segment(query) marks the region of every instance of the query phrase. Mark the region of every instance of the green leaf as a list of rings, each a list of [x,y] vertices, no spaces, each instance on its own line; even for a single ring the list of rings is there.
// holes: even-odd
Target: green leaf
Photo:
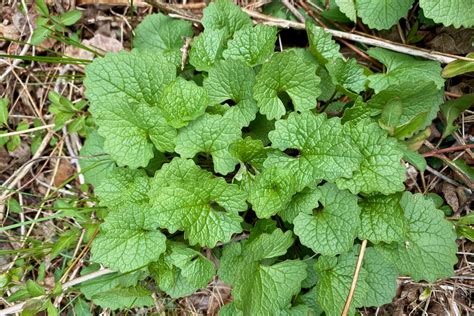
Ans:
[[[276,167],[272,167],[266,169],[261,173],[256,176],[253,182],[249,187],[248,198],[248,202],[252,204],[252,207],[258,218],[267,218],[285,209],[286,205],[290,202],[297,189],[295,180],[289,171]]]
[[[317,61],[322,65],[326,64],[328,60],[339,59],[343,59],[342,55],[339,51],[340,47],[332,38],[331,34],[327,33],[323,28],[316,26],[308,20],[306,23],[306,29],[308,37],[310,50],[312,54],[316,57]]]
[[[474,242],[474,229],[468,226],[461,226],[463,225],[456,227],[456,231],[458,235],[458,236],[463,237],[468,239],[469,241]]]
[[[338,187],[349,190],[355,194],[360,192],[367,193],[380,192],[384,194],[390,194],[395,192],[404,190],[405,173],[405,169],[401,162],[403,153],[398,147],[396,140],[392,138],[388,138],[385,132],[375,123],[365,120],[347,125],[350,129],[350,135],[364,157],[359,167],[350,178],[341,178],[336,180]]]
[[[55,125],[54,129],[57,131],[61,130],[65,125],[67,121],[71,120],[74,116],[74,113],[65,113],[61,112],[56,115],[54,121]]]
[[[8,106],[9,102],[8,98],[0,98],[0,124],[7,124],[8,120]]]
[[[7,202],[7,206],[9,211],[17,214],[21,214],[23,211],[21,204],[15,198],[11,197],[10,197]]]
[[[96,187],[115,167],[115,164],[105,152],[104,149],[104,138],[94,131],[89,134],[89,135],[81,149],[79,162],[86,181]]]
[[[474,213],[470,212],[472,213],[467,214],[463,216],[458,220],[458,224],[463,225],[474,225]]]
[[[162,53],[166,60],[167,60],[175,65],[181,64],[181,57],[182,53],[180,50],[184,45],[184,37],[193,37],[192,25],[190,22],[179,19],[174,19],[162,14],[150,14],[152,15],[147,15],[135,30],[135,37],[133,40],[133,47],[142,50],[149,50],[155,53]]]
[[[209,4],[203,11],[203,17],[201,21],[205,29],[220,30],[224,30],[225,34],[225,38],[232,38],[235,32],[239,30],[252,25],[252,22],[249,16],[241,10],[239,6],[228,0],[216,0]]]
[[[442,73],[442,77],[445,78],[450,78],[470,72],[474,72],[474,63],[473,61],[469,61],[457,59],[457,60],[451,62],[444,67]],[[466,55],[466,57],[473,59],[474,59],[474,53],[471,53]]]
[[[161,258],[158,262],[151,265],[151,271],[160,288],[173,298],[184,297],[190,295],[200,288],[205,288],[215,272],[214,264],[198,252],[181,244],[173,243],[170,246],[170,253]]]
[[[435,193],[432,192],[425,195],[426,199],[432,200],[436,208],[441,208],[444,204],[444,198],[439,195]]]
[[[233,286],[232,294],[234,298],[235,307],[246,315],[277,315],[290,304],[291,298],[300,291],[301,283],[306,277],[306,264],[298,260],[288,260],[271,265],[259,261],[285,254],[287,249],[294,242],[290,232],[283,233],[280,229],[276,229],[272,234],[262,234],[252,240],[228,245],[224,249],[219,270],[219,276],[225,282]]]
[[[54,91],[50,91],[48,94],[48,98],[51,103],[49,110],[51,113],[58,114],[62,112],[70,113],[74,113],[78,110],[74,107],[74,104],[67,98]]]
[[[21,144],[21,139],[19,135],[15,135],[8,138],[8,142],[6,147],[8,152],[14,152]]]
[[[160,170],[155,175],[152,182],[152,190],[159,189],[161,187],[169,186],[174,183],[178,181],[182,181],[186,179],[193,179],[206,178],[213,179],[212,173],[205,171],[195,164],[193,160],[180,158],[176,157],[169,163],[163,164]]]
[[[441,23],[447,26],[453,25],[456,28],[464,27],[466,28],[474,26],[474,7],[472,2],[461,0],[445,0],[441,2],[438,0],[420,0],[420,6],[423,10],[423,14],[428,18],[433,20],[437,23]]]
[[[357,0],[356,3],[357,14],[362,20],[366,24],[371,28],[379,30],[389,29],[398,22],[400,18],[405,17],[413,4],[414,0],[401,0],[397,1],[375,0]]]
[[[37,0],[35,1],[36,7],[41,15],[46,17],[49,16],[49,11],[46,3],[45,0]]]
[[[424,127],[426,123],[426,119],[429,113],[427,112],[423,112],[418,114],[409,121],[396,127],[394,131],[393,136],[397,138],[402,140],[406,138],[408,138],[412,136],[418,131],[419,131],[424,128]]]
[[[436,209],[432,201],[424,198],[421,194],[412,194],[406,191],[402,196],[399,203],[404,211],[404,215],[408,222],[408,228],[403,242],[399,243],[376,245],[376,249],[380,255],[384,257],[396,267],[400,274],[411,276],[415,281],[424,280],[429,282],[433,282],[437,279],[453,275],[453,266],[457,261],[456,253],[457,247],[455,242],[456,236],[453,229],[453,225],[444,219],[444,215],[442,211]]]
[[[420,171],[423,172],[426,170],[427,163],[425,158],[422,155],[415,151],[410,150],[407,146],[403,144],[404,145],[400,146],[404,154],[403,159],[407,161]]]
[[[195,37],[192,43],[191,49],[189,53],[189,60],[190,64],[194,66],[198,71],[210,71],[215,64],[222,58],[222,52],[224,48],[224,44],[225,36],[224,30],[206,30],[199,35],[200,36]]]
[[[247,209],[246,194],[239,189],[237,185],[229,184],[222,178],[215,178],[208,172],[202,170],[185,160],[176,158],[167,167],[157,172],[157,176],[154,180],[150,194],[150,199],[153,205],[151,212],[154,218],[159,222],[161,227],[168,229],[172,233],[181,230],[185,232],[185,236],[192,245],[198,244],[202,246],[214,247],[218,241],[228,242],[233,234],[243,231],[240,224],[242,220],[238,213]],[[181,174],[176,174],[170,179],[163,181],[166,175],[176,169],[182,170]]]
[[[227,44],[227,48],[223,53],[224,59],[238,59],[244,61],[250,66],[261,64],[273,54],[277,37],[277,28],[259,24],[255,26],[243,28],[235,33],[233,37]]]
[[[335,255],[349,250],[352,246],[357,233],[359,222],[360,209],[357,204],[357,197],[351,194],[347,191],[338,190],[333,183],[327,183],[318,188],[321,195],[320,202],[322,205],[319,210],[315,204],[313,214],[299,213],[293,221],[295,234],[299,237],[301,243],[307,247],[311,248],[315,253],[320,253],[324,255]]]
[[[101,232],[95,239],[92,245],[92,261],[100,263],[114,270],[124,272],[131,271],[144,266],[151,262],[156,261],[166,248],[166,237],[157,229],[158,223],[146,206],[134,205],[132,204],[110,212],[105,221],[101,226]]]
[[[151,295],[152,293],[140,286],[125,288],[115,288],[108,291],[102,292],[95,295],[92,298],[95,304],[99,305],[104,308],[108,308],[114,310],[125,308],[141,307],[154,306],[154,301]]]
[[[135,286],[140,280],[144,278],[145,272],[142,270],[135,272],[128,272],[124,274],[121,274],[117,272],[111,273],[85,282],[80,285],[80,291],[88,300],[92,300],[94,296],[102,292],[106,292],[112,289],[117,288],[126,288]],[[90,266],[86,267],[81,270],[82,275],[90,273],[98,270],[99,266],[98,263]]]
[[[351,20],[343,13],[341,11],[334,0],[328,0],[327,5],[322,4],[319,4],[320,8],[324,8],[325,9],[321,12],[321,16],[325,18],[326,20],[338,23],[346,24],[350,24]]]
[[[344,254],[337,258],[333,257],[321,256],[316,263],[316,270],[318,281],[316,288],[316,298],[318,303],[328,316],[332,316],[341,315],[348,294],[350,289],[357,260],[357,252],[358,246],[355,246],[352,251]],[[367,276],[365,269],[361,269],[359,276],[359,280],[357,284],[349,310],[348,315],[354,315],[356,307],[363,306],[366,299],[367,289],[367,284],[365,280]]]
[[[213,263],[198,252],[179,244],[174,244],[172,247],[172,251],[168,258],[172,264],[181,270],[181,275],[193,288],[205,288],[216,272]]]
[[[19,289],[8,297],[8,301],[11,302],[22,300],[30,298],[30,295],[26,288],[21,288]],[[34,303],[33,304],[37,302],[36,300],[32,302]]]
[[[284,233],[279,229],[272,227],[270,231],[261,232],[257,232],[258,224],[252,232],[252,236],[249,237],[248,242],[245,247],[245,249],[249,259],[255,261],[277,257],[285,254],[288,248],[292,245],[294,241],[291,232],[288,231]]]
[[[448,101],[441,105],[441,111],[446,121],[446,126],[441,137],[444,138],[451,134],[459,128],[459,126],[455,125],[454,126],[454,122],[459,116],[462,112],[470,108],[474,103],[474,93],[464,95],[459,98],[452,100]]]
[[[305,188],[304,190],[295,194],[292,198],[290,202],[286,205],[284,209],[278,212],[278,215],[284,220],[289,223],[293,223],[296,216],[301,213],[308,214],[312,214],[312,210],[317,206],[319,201],[321,197],[321,191],[315,188]]]
[[[372,120],[372,117],[380,113],[380,111],[372,108],[368,107],[360,95],[354,102],[352,106],[345,109],[343,116],[341,120],[344,124],[348,122],[356,123],[363,120]]]
[[[51,35],[52,31],[50,30],[50,26],[44,26],[38,25],[35,30],[34,30],[30,40],[30,44],[33,45],[39,45],[44,41]]]
[[[67,12],[66,12],[60,16],[60,23],[61,23],[66,26],[70,26],[75,24],[75,23],[79,21],[82,16],[82,12],[78,10],[72,10]]]
[[[140,205],[148,203],[148,192],[150,189],[150,179],[143,170],[139,170],[120,168],[115,168],[106,174],[95,190],[100,199],[100,205],[106,206],[112,210],[114,210],[128,204]]]
[[[317,284],[317,277],[315,267],[316,259],[309,258],[305,258],[304,261],[306,264],[307,277],[306,278],[302,283],[302,288],[310,288]]]
[[[305,305],[297,305],[295,306],[290,307],[292,308],[287,308],[280,313],[281,316],[305,316],[310,315],[310,307],[309,307]]]
[[[242,311],[238,310],[234,301],[231,302],[226,304],[222,306],[219,310],[219,316],[243,316],[243,315]]]
[[[385,242],[389,243],[395,241],[403,242],[408,228],[404,215],[404,212],[400,204],[400,200],[401,194],[396,194],[388,196],[379,195],[371,196],[358,203],[361,208],[360,223],[358,238],[362,240],[365,239],[369,240],[374,243]]]
[[[380,126],[384,129],[387,130],[390,135],[393,135],[394,129],[399,124],[401,116],[403,112],[403,108],[402,104],[399,99],[391,99],[385,106],[382,111],[379,121]]]
[[[311,290],[304,294],[297,297],[296,302],[300,303],[300,302],[304,304],[310,308],[310,312],[314,313],[309,315],[313,315],[318,316],[322,315],[323,311],[322,312],[321,308],[317,302],[316,295],[316,287],[313,287]]]
[[[461,159],[456,160],[452,161],[452,165],[449,165],[452,169],[463,174],[467,177],[472,181],[474,181],[474,168],[473,168],[466,163],[467,162]]]
[[[62,251],[70,247],[74,244],[78,242],[77,241],[79,237],[79,231],[76,229],[71,229],[66,231],[62,234],[60,236],[55,242],[51,250],[51,254],[50,254],[52,259],[56,258]]]
[[[45,289],[33,280],[27,280],[26,283],[26,288],[31,296],[32,297],[36,297],[41,296],[46,294]]]
[[[359,253],[360,246],[356,245],[348,252],[341,255],[337,258],[324,256],[320,257],[316,263],[316,272],[318,281],[315,288],[315,293],[308,292],[316,296],[317,302],[327,315],[341,315],[353,279],[356,263]],[[353,315],[355,312],[355,308],[366,306],[379,306],[385,304],[390,303],[395,295],[397,287],[397,272],[393,267],[379,256],[373,248],[370,247],[366,249],[362,267],[360,271],[358,281],[348,315]]]
[[[232,155],[242,163],[249,163],[256,168],[261,169],[264,161],[267,156],[267,148],[265,148],[261,140],[255,140],[250,137],[247,137],[244,139],[237,140],[237,141],[230,145],[229,149]]]
[[[347,16],[351,21],[355,22],[356,20],[356,7],[355,0],[335,0],[336,3],[339,8],[339,10]]]
[[[244,136],[249,136],[255,139],[261,140],[264,145],[269,145],[270,141],[268,137],[268,133],[274,129],[274,125],[275,121],[273,120],[267,120],[265,116],[257,113],[255,119],[249,124],[248,129],[244,129]]]
[[[287,119],[276,122],[274,131],[269,132],[269,137],[272,142],[272,147],[283,151],[289,149],[298,151],[296,158],[282,153],[270,154],[265,163],[266,166],[277,166],[291,171],[297,179],[300,189],[308,185],[317,184],[321,179],[332,181],[340,177],[350,178],[359,165],[363,158],[356,145],[348,135],[348,130],[341,125],[339,117],[328,119],[325,114],[314,114],[310,112],[299,113],[290,113]]]
[[[377,93],[389,87],[406,83],[412,84],[414,82],[420,83],[433,82],[439,90],[440,89],[444,88],[444,80],[441,76],[441,67],[440,63],[433,61],[419,60],[414,57],[380,48],[371,48],[367,51],[370,56],[375,58],[385,65],[387,68],[387,72],[383,74],[379,73],[369,76],[369,86]]]
[[[326,69],[327,69],[332,80],[334,84],[344,89],[359,93],[365,90],[365,84],[368,78],[364,75],[364,71],[362,67],[358,65],[355,59],[351,59],[347,61],[347,62],[339,58],[328,61],[326,65]]]
[[[412,133],[420,130],[430,125],[432,120],[436,117],[440,105],[443,101],[443,91],[437,89],[434,83],[430,82],[426,82],[419,85],[407,82],[400,85],[393,85],[375,95],[368,101],[367,105],[371,108],[381,111],[389,104],[393,104],[393,102],[400,102],[403,109],[398,126],[402,126],[408,123],[423,113],[426,113],[426,115],[420,124],[416,126],[417,128],[412,129]]]
[[[76,133],[82,131],[85,127],[85,121],[86,117],[84,116],[78,116],[80,117],[76,117],[67,127],[67,131],[70,133]]]
[[[321,67],[317,69],[317,75],[321,78],[320,87],[321,91],[322,91],[319,97],[318,96],[318,100],[326,102],[330,101],[335,94],[336,92],[336,87],[334,83],[333,84],[332,79],[328,73],[325,68]]]
[[[227,118],[217,115],[204,114],[204,115],[193,121],[187,126],[180,130],[177,138],[175,151],[185,158],[192,158],[198,153],[211,154],[215,172],[225,175],[234,170],[238,161],[230,154],[229,149],[230,144],[241,138],[240,126],[236,123]]]
[[[177,78],[177,79],[164,88],[159,105],[158,105],[164,118],[165,118],[169,125],[177,129],[187,125],[191,121],[204,114],[205,110],[209,103],[207,92],[204,88],[200,87],[191,81],[187,81],[181,78]]]
[[[291,99],[294,109],[301,112],[316,108],[316,99],[321,92],[319,88],[320,80],[315,73],[316,69],[315,65],[305,62],[301,56],[291,49],[283,52],[273,54],[271,58],[261,66],[262,68],[256,77],[256,83],[254,87],[254,97],[261,113],[267,116],[268,120],[281,118],[286,112],[285,106],[280,98],[279,94],[286,92]]]
[[[46,307],[47,315],[50,316],[59,316],[59,310],[53,305],[52,301],[47,301],[47,309]]]
[[[79,298],[76,299],[74,305],[74,311],[76,315],[87,316],[92,316],[91,312],[90,311],[91,306],[89,306],[89,305],[86,301],[79,297]]]
[[[86,69],[86,78],[84,82],[86,89],[86,94],[91,104],[89,108],[99,126],[99,134],[105,138],[104,149],[121,166],[127,165],[132,168],[145,167],[153,156],[154,147],[161,151],[173,151],[176,134],[176,130],[168,125],[162,116],[158,105],[164,86],[175,79],[175,67],[156,55],[137,51],[131,53],[123,52],[115,54],[108,54],[103,58],[96,59]]]
[[[246,65],[242,61],[236,60],[227,60],[219,63],[209,71],[209,75],[204,81],[204,87],[207,91],[212,102],[217,103],[229,102],[234,104],[225,112],[224,116],[237,123],[242,127],[248,126],[251,121],[255,119],[258,109],[255,101],[253,98],[253,93],[252,89],[255,84],[255,75],[253,69]]]
[[[367,284],[367,290],[366,299],[362,306],[380,306],[391,303],[396,294],[397,288],[397,280],[398,274],[395,268],[385,260],[379,256],[375,249],[369,246],[366,250],[363,262],[363,269],[367,272],[365,280]]]

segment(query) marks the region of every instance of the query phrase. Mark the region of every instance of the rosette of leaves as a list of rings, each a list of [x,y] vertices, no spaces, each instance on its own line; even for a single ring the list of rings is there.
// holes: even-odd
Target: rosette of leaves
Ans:
[[[192,35],[191,24],[158,14],[148,16],[136,30],[135,48],[130,52],[108,54],[95,60],[86,69],[86,93],[97,128],[85,142],[81,163],[100,203],[107,210],[98,214],[100,221],[99,233],[92,243],[92,261],[116,271],[115,278],[104,280],[85,296],[103,307],[118,308],[152,305],[151,290],[173,298],[188,296],[218,276],[232,288],[233,302],[222,309],[222,314],[243,315],[275,315],[324,311],[328,315],[340,315],[350,286],[361,239],[370,241],[351,309],[388,303],[395,294],[395,280],[400,274],[431,282],[452,274],[456,256],[455,235],[452,226],[430,200],[404,191],[405,172],[397,129],[423,113],[422,128],[428,125],[437,109],[437,92],[444,82],[437,77],[439,65],[377,50],[368,52],[387,66],[387,72],[369,75],[355,60],[345,60],[331,36],[312,24],[307,25],[309,48],[275,51],[276,29],[265,26],[253,26],[249,17],[230,1],[221,0],[211,3],[204,13],[204,31],[191,41],[190,63],[182,71],[180,49]],[[423,100],[414,99],[414,91],[406,91],[404,73],[414,67],[430,95]],[[324,112],[325,106],[344,95],[353,100],[342,106],[342,118]],[[386,115],[388,105],[400,104],[398,115]],[[366,104],[359,95],[369,93],[369,86],[375,92]],[[114,304],[114,298],[122,300],[125,304]]]

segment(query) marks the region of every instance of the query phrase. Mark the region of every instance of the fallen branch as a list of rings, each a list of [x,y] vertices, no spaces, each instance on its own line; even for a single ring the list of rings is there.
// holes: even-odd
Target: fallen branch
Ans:
[[[459,187],[463,187],[460,183],[444,175],[440,172],[434,169],[429,166],[426,166],[426,170],[438,177],[444,181],[449,183],[454,186]],[[442,157],[437,156],[441,159],[444,157]]]

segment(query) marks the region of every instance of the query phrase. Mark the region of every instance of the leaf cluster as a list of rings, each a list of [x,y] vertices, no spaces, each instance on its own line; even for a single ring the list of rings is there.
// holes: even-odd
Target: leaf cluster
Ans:
[[[222,309],[221,314],[263,315],[324,313],[339,316],[349,291],[361,240],[368,240],[369,244],[351,309],[388,303],[395,294],[397,276],[406,274],[416,280],[434,281],[452,274],[456,256],[456,236],[452,226],[432,201],[419,194],[404,192],[405,170],[401,160],[407,151],[406,140],[431,124],[442,102],[443,81],[439,64],[377,49],[367,52],[386,66],[387,72],[374,74],[354,60],[343,57],[336,42],[322,29],[307,23],[309,49],[293,48],[275,52],[277,28],[253,24],[249,17],[230,1],[217,0],[204,9],[203,32],[192,39],[188,64],[181,50],[186,40],[193,35],[191,24],[159,14],[149,16],[137,27],[133,50],[99,57],[86,68],[85,88],[97,129],[90,134],[81,153],[86,180],[93,184],[101,205],[109,210],[92,245],[92,260],[118,272],[114,278],[101,280],[101,286],[82,286],[82,293],[103,307],[116,308],[152,305],[150,279],[156,288],[173,298],[186,296],[207,285],[216,275],[232,287],[233,302]]]
[[[81,11],[74,9],[61,14],[54,15],[50,13],[47,5],[44,0],[37,0],[35,2],[37,10],[39,15],[36,19],[36,27],[32,35],[30,40],[30,44],[35,45],[39,45],[44,42],[47,38],[52,37],[54,38],[57,34],[61,34],[67,31],[67,27],[73,25],[80,20],[82,15]]]

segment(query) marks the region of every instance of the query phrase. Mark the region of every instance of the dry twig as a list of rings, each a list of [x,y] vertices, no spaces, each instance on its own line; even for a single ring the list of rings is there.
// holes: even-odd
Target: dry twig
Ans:
[[[0,138],[8,137],[16,135],[20,135],[34,132],[45,129],[49,129],[54,127],[56,125],[54,124],[47,124],[49,125],[45,125],[32,128],[20,131],[16,131],[3,134],[0,134]]]
[[[285,5],[298,20],[303,23],[305,22],[305,19],[303,15],[291,4],[289,0],[282,0],[283,5]]]
[[[342,314],[342,316],[347,316],[353,297],[356,288],[359,275],[365,253],[366,248],[367,244],[367,240],[363,240],[361,246],[353,278],[350,290],[348,294],[344,308]]]
[[[429,152],[423,154],[424,157],[427,157],[436,156],[437,154],[444,153],[459,151],[465,150],[467,149],[474,148],[474,144],[465,144],[467,145],[463,145],[455,146],[447,148],[439,149]]]

